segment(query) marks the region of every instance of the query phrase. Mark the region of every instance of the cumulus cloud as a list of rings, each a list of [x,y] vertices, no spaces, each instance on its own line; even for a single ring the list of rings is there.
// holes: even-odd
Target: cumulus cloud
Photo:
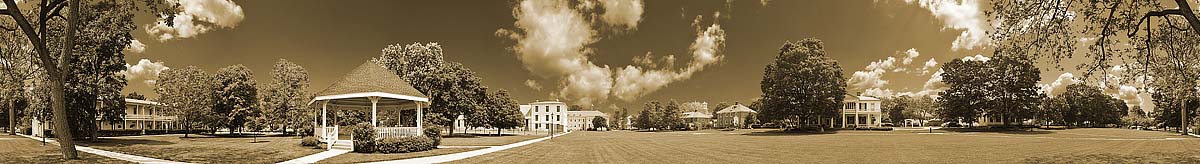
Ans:
[[[1037,84],[1041,89],[1043,93],[1050,97],[1054,97],[1061,94],[1066,91],[1066,87],[1069,85],[1078,83],[1082,82],[1074,77],[1073,73],[1066,72],[1061,74],[1056,80],[1048,84]]]
[[[168,2],[178,3],[181,11],[177,13],[172,21],[173,25],[166,24],[166,20],[159,20],[152,25],[147,25],[146,30],[147,34],[157,36],[157,39],[161,41],[182,38],[190,38],[207,32],[214,28],[233,28],[244,19],[244,14],[242,8],[231,0],[168,0]]]
[[[971,56],[963,57],[962,60],[967,61],[979,61],[986,62],[990,60],[990,57],[984,56],[978,54],[974,56]]]
[[[928,74],[931,69],[936,67],[938,63],[934,58],[929,58],[931,59],[926,62],[925,62],[923,67],[921,69],[923,75],[926,74]]]
[[[524,85],[536,91],[541,91],[543,87],[541,84],[536,81],[531,79],[527,79],[524,83]]]
[[[915,48],[911,48],[903,52],[904,56],[903,54],[902,64],[906,65],[912,63],[912,62],[916,57],[920,56],[920,54]]]
[[[601,16],[603,21],[609,24],[617,26],[623,26],[629,29],[636,28],[641,21],[641,17],[644,11],[644,2],[641,0],[599,0],[606,10]]]
[[[883,79],[883,75],[888,72],[905,72],[911,70],[907,67],[921,54],[915,49],[908,49],[908,50],[897,52],[900,58],[890,56],[870,63],[861,71],[856,71],[848,81],[848,85],[853,89],[858,90],[863,90],[882,87],[890,82]]]
[[[146,45],[141,42],[140,41],[135,39],[136,40],[131,40],[131,43],[123,50],[135,53],[143,53],[146,49]]]
[[[990,40],[986,34],[990,26],[987,22],[983,10],[977,0],[905,0],[906,3],[915,4],[925,9],[929,10],[934,17],[941,20],[945,29],[963,30],[951,45],[954,50],[969,50],[989,44]]]
[[[594,25],[624,26],[628,30],[634,29],[640,21],[643,5],[642,1],[586,1],[573,7],[565,1],[543,1],[529,0],[520,2],[514,7],[515,29],[499,29],[496,34],[516,42],[510,49],[514,51],[526,69],[547,80],[557,80],[559,90],[551,95],[567,98],[578,104],[591,104],[605,102],[611,96],[628,102],[662,88],[673,82],[688,79],[693,74],[721,61],[723,57],[722,50],[725,44],[725,32],[718,23],[705,27],[701,27],[695,24],[697,31],[695,40],[689,47],[691,60],[681,68],[674,68],[675,55],[667,55],[658,60],[651,53],[633,58],[634,64],[622,67],[612,67],[589,61],[588,56],[595,55],[591,45],[600,40]],[[586,19],[600,11],[605,11],[596,19]],[[527,85],[537,83],[526,81]]]
[[[120,74],[124,75],[127,81],[141,81],[149,86],[155,86],[159,74],[164,70],[170,69],[166,66],[165,66],[163,62],[153,62],[148,59],[140,59],[136,65],[132,65],[126,64],[127,70],[119,72]]]

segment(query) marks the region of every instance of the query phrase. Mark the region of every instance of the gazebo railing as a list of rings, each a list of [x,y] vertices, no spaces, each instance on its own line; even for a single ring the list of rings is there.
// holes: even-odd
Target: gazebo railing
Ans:
[[[420,128],[416,127],[375,127],[377,133],[376,137],[381,138],[395,137],[410,136],[420,136],[422,133]]]

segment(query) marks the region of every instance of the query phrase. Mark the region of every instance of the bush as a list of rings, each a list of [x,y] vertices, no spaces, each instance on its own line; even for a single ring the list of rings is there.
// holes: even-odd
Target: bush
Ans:
[[[424,151],[433,149],[437,145],[434,145],[434,140],[428,137],[424,136],[408,136],[406,137],[393,137],[385,138],[379,141],[376,146],[375,150],[381,153],[403,153]]]
[[[355,152],[366,153],[374,152],[375,144],[375,136],[377,133],[373,126],[368,123],[362,123],[357,125],[356,125],[351,128],[353,143],[353,148]]]
[[[316,146],[320,143],[319,142],[315,137],[311,136],[306,136],[302,138],[301,143],[302,146]]]
[[[425,126],[423,130],[424,136],[432,140],[433,147],[434,146],[440,145],[440,141],[442,140],[442,135],[441,133],[442,131],[440,126]]]

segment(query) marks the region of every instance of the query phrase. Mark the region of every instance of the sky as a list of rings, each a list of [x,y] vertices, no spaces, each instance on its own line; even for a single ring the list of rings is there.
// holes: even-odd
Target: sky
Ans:
[[[838,61],[848,82],[847,92],[882,97],[903,95],[930,96],[945,88],[938,73],[941,64],[954,59],[985,60],[991,55],[990,42],[985,33],[990,27],[983,12],[988,3],[970,0],[891,1],[843,0],[805,1],[731,0],[727,1],[661,0],[536,1],[478,1],[456,0],[419,1],[358,1],[282,0],[232,1],[224,0],[180,0],[183,11],[176,16],[174,27],[163,26],[153,17],[143,14],[134,21],[141,25],[134,35],[138,42],[126,50],[128,86],[124,90],[155,97],[152,84],[160,70],[195,66],[211,73],[222,67],[241,64],[253,70],[259,84],[269,83],[271,68],[277,60],[285,59],[305,67],[310,74],[311,92],[319,91],[358,65],[380,55],[382,49],[388,45],[436,42],[443,47],[446,60],[462,63],[475,72],[490,89],[506,89],[521,103],[543,100],[557,100],[610,112],[621,107],[637,112],[646,101],[749,103],[761,95],[759,86],[764,67],[773,61],[783,43],[808,38],[822,39],[828,56]],[[1040,88],[1051,93],[1060,92],[1080,72],[1072,70],[1057,71],[1052,64],[1038,63],[1043,68]],[[1106,91],[1132,105],[1149,104],[1149,95],[1117,87]]]

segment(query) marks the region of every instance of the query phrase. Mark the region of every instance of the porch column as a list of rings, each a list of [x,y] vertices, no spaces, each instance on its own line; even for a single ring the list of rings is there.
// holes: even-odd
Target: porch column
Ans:
[[[422,102],[416,102],[417,108],[417,112],[415,120],[417,129],[419,129],[423,132],[422,124],[423,116]]]
[[[371,101],[371,109],[372,111],[371,116],[372,120],[371,121],[371,125],[374,127],[378,127],[377,124],[377,103],[379,99],[380,98],[376,96],[372,96],[367,98]]]
[[[322,109],[321,116],[321,123],[322,127],[321,128],[323,136],[324,134],[324,128],[327,127],[327,108],[328,100],[322,102],[321,109]]]

